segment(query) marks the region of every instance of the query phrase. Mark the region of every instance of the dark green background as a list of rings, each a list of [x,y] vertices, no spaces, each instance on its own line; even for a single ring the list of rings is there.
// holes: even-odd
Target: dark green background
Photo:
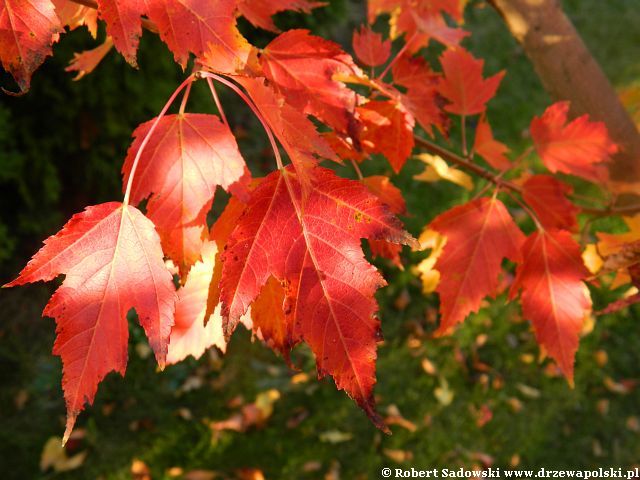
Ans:
[[[477,462],[478,451],[493,457],[495,466],[507,467],[513,455],[520,455],[522,468],[629,467],[640,460],[640,434],[627,426],[640,414],[637,389],[623,396],[605,389],[604,378],[638,380],[640,353],[637,310],[599,318],[593,332],[583,339],[577,360],[575,389],[570,389],[563,379],[546,376],[543,364],[521,362],[521,355],[539,353],[532,334],[515,305],[505,306],[503,297],[467,321],[451,338],[433,339],[420,331],[432,332],[436,297],[422,297],[418,282],[408,269],[402,273],[380,261],[390,285],[379,294],[385,343],[380,349],[377,393],[382,413],[392,403],[420,428],[414,433],[395,426],[393,436],[380,435],[354,404],[329,381],[315,382],[311,355],[303,348],[293,358],[313,379],[304,385],[290,385],[292,373],[280,358],[239,330],[222,361],[190,360],[156,374],[152,358],[142,359],[134,346],[145,343],[143,332],[132,322],[130,361],[125,380],[111,374],[100,387],[95,404],[82,413],[77,424],[88,433],[79,448],[90,452],[82,468],[67,474],[39,473],[39,455],[47,438],[63,433],[64,405],[60,384],[60,360],[50,354],[55,328],[53,321],[39,315],[55,285],[39,285],[0,291],[0,464],[3,478],[128,478],[132,458],[143,458],[158,479],[171,467],[214,469],[232,477],[239,467],[260,467],[268,478],[321,478],[337,462],[344,478],[378,478],[381,466],[400,467],[384,454],[385,449],[410,451],[414,458],[403,465],[419,468],[470,466]],[[13,278],[46,236],[55,232],[67,218],[88,205],[121,198],[119,172],[134,127],[154,116],[184,76],[158,38],[145,32],[139,55],[140,70],[131,69],[120,56],[111,53],[94,73],[77,82],[63,70],[74,52],[96,45],[83,28],[65,36],[45,65],[34,76],[30,93],[21,97],[0,96],[0,283]],[[486,72],[509,70],[497,96],[488,111],[497,137],[519,152],[527,144],[526,129],[531,118],[551,103],[527,60],[493,10],[473,1],[467,12],[467,28],[474,33],[465,45],[486,60]],[[620,88],[640,79],[640,10],[635,0],[573,0],[563,4],[613,83]],[[468,198],[457,186],[414,183],[410,177],[420,169],[413,161],[393,181],[404,190],[411,215],[404,220],[414,235],[439,212]],[[283,394],[265,428],[242,434],[226,433],[214,443],[205,421],[225,419],[234,411],[224,405],[239,393],[248,401],[267,388],[278,388]],[[364,19],[364,5],[358,2],[334,1],[310,16],[282,15],[277,20],[282,29],[301,25],[349,47],[350,31]],[[248,111],[230,93],[222,97],[248,163],[255,173],[273,168],[264,135]],[[192,111],[213,111],[205,89],[197,85],[189,105]],[[444,378],[455,395],[452,405],[442,407],[433,394]],[[336,445],[320,441],[321,433],[334,430],[351,434],[353,439]],[[502,389],[485,388],[474,358],[490,366],[487,379],[503,381]],[[178,388],[195,372],[206,381],[200,389],[177,395]],[[476,425],[473,411],[484,405],[493,410],[494,418],[482,428]],[[419,366],[425,354],[438,366],[439,376],[427,376]],[[264,45],[272,36],[243,26],[255,45]],[[297,428],[287,428],[287,420],[303,408],[309,415]],[[364,166],[365,172],[391,172],[382,159]],[[606,350],[610,361],[602,368],[593,359],[596,351]],[[320,471],[303,473],[303,465],[310,461],[320,462]],[[189,422],[175,415],[179,408],[188,408],[194,416]],[[477,335],[487,333],[489,340],[480,348],[473,346]],[[598,413],[597,401],[609,400],[608,414]],[[520,413],[509,407],[514,397],[524,404]],[[396,308],[400,295],[410,299],[407,308]],[[538,390],[539,398],[527,396],[522,385]],[[595,291],[599,306],[612,297]],[[1,74],[2,86],[13,88],[9,75]],[[421,256],[404,252],[407,263],[416,262]],[[419,350],[407,347],[409,337],[418,339]],[[26,393],[28,400],[19,408],[14,399]],[[104,406],[116,407],[108,416]]]

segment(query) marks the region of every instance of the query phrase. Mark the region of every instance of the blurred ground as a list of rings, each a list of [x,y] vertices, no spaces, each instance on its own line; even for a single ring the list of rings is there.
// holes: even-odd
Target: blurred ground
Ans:
[[[259,470],[267,479],[378,478],[382,466],[419,468],[488,466],[538,468],[630,467],[640,461],[640,342],[638,309],[597,319],[592,331],[583,338],[577,360],[575,389],[571,389],[548,362],[538,363],[538,347],[517,306],[505,306],[503,297],[467,321],[451,338],[430,339],[436,317],[436,298],[421,296],[419,284],[409,270],[402,272],[380,263],[390,284],[379,296],[385,344],[379,349],[377,397],[380,411],[392,426],[393,436],[380,435],[353,402],[326,380],[317,382],[310,352],[301,348],[292,357],[299,370],[293,370],[245,331],[237,331],[224,358],[213,351],[198,361],[190,360],[157,374],[141,329],[131,322],[130,362],[125,380],[112,373],[100,387],[95,404],[79,417],[77,433],[67,449],[80,467],[63,473],[40,469],[41,453],[50,437],[62,435],[65,414],[60,382],[60,361],[50,354],[54,336],[54,321],[39,316],[53,285],[0,291],[0,461],[3,479],[59,478],[72,479],[183,478],[211,478],[211,471],[232,478],[256,478]],[[165,50],[149,35],[145,35],[138,73],[113,55],[93,74],[77,83],[61,71],[74,50],[91,46],[85,32],[75,32],[59,49],[58,56],[33,78],[33,91],[23,98],[2,98],[0,105],[0,183],[3,187],[0,229],[1,283],[13,276],[46,235],[56,231],[68,216],[86,205],[118,197],[118,172],[133,128],[157,112],[180,78]],[[525,57],[491,9],[469,8],[467,26],[473,33],[469,47],[486,60],[488,72],[506,68],[509,72],[489,111],[496,135],[517,151],[526,143],[523,133],[532,115],[540,113],[549,102]],[[564,2],[577,27],[615,85],[622,88],[640,79],[640,11],[631,0],[576,0]],[[410,178],[419,168],[414,162],[392,180],[405,191],[411,215],[405,222],[414,235],[436,214],[466,198],[455,186],[417,184]],[[362,18],[363,6],[355,2],[331,2],[331,7],[308,18],[284,17],[281,26],[305,24],[328,38],[349,41],[349,29]],[[242,151],[257,171],[271,166],[263,136],[244,108],[228,108],[241,138]],[[209,111],[204,89],[194,90],[195,110]],[[387,171],[383,162],[363,167],[370,173]],[[413,264],[421,255],[405,252],[406,261]],[[595,302],[605,304],[607,296],[599,293]]]

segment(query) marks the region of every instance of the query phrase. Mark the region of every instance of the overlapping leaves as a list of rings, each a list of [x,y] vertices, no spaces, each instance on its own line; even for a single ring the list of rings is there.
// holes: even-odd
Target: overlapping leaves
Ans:
[[[472,190],[475,185],[467,175],[447,164],[450,160],[476,172],[475,153],[499,174],[479,169],[498,186],[493,196],[483,194],[434,218],[420,239],[432,252],[419,266],[425,291],[439,293],[441,318],[438,334],[450,332],[489,297],[496,297],[509,286],[510,262],[516,263],[510,298],[520,295],[524,317],[532,323],[537,339],[571,382],[581,324],[591,309],[586,270],[575,235],[580,210],[570,198],[573,187],[547,173],[525,174],[517,184],[503,180],[520,164],[509,159],[509,149],[495,138],[485,112],[505,73],[484,77],[484,63],[459,45],[467,33],[449,22],[462,22],[463,0],[377,0],[369,2],[370,23],[382,12],[390,15],[389,39],[365,26],[355,33],[352,44],[363,69],[339,45],[298,29],[279,34],[261,51],[248,43],[235,24],[241,14],[257,27],[278,32],[271,15],[284,10],[310,11],[321,2],[293,0],[98,0],[97,12],[66,0],[0,1],[0,59],[22,90],[28,89],[31,74],[43,62],[63,29],[86,25],[95,37],[97,16],[106,22],[107,38],[98,48],[77,55],[68,69],[81,76],[92,71],[113,45],[134,67],[143,24],[158,33],[183,69],[193,54],[200,77],[222,72],[224,81],[242,95],[264,125],[272,142],[279,169],[253,183],[225,116],[183,113],[162,116],[138,127],[123,167],[125,202],[93,206],[74,216],[38,253],[10,286],[67,275],[43,313],[55,317],[59,332],[53,352],[62,357],[68,433],[86,402],[92,403],[99,381],[112,370],[124,374],[127,358],[127,311],[134,307],[161,366],[201,354],[213,344],[222,350],[239,321],[287,359],[292,347],[305,341],[315,355],[319,375],[328,375],[360,405],[380,428],[386,428],[374,409],[376,343],[381,335],[374,292],[386,282],[365,258],[360,241],[367,238],[372,253],[401,266],[401,244],[418,246],[393,215],[407,213],[401,191],[382,175],[348,181],[317,165],[323,160],[363,162],[372,154],[382,154],[398,174],[418,146],[430,143],[413,135],[418,127],[431,136],[451,134],[451,114],[461,116],[464,151],[466,118],[478,115],[472,149],[461,157],[419,156],[430,167],[419,179],[447,178]],[[532,121],[530,130],[535,148],[546,169],[600,183],[606,180],[605,164],[617,150],[603,124],[581,117],[570,121],[568,103],[556,103]],[[599,235],[605,268],[617,273],[620,280],[640,285],[637,231],[617,237]],[[525,237],[504,200],[505,189],[522,197],[515,207],[531,215],[535,229]],[[232,196],[210,230],[207,221],[218,185]],[[434,40],[447,46],[434,69],[417,52]],[[390,59],[391,40],[406,42],[400,56]],[[283,167],[280,145],[292,164]],[[349,84],[365,87],[370,94],[357,93]],[[312,121],[323,123],[321,135]]]

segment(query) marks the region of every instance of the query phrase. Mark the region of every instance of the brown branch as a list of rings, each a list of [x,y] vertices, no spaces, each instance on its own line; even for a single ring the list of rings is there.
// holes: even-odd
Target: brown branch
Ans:
[[[594,120],[603,121],[615,143],[621,147],[620,151],[615,155],[609,169],[612,178],[623,183],[634,183],[640,179],[640,133],[619,99],[610,82],[563,10],[560,0],[487,0],[501,16],[515,39],[522,47],[534,67],[543,86],[554,100],[569,100],[571,105],[571,115],[575,117],[586,113]]]
[[[142,27],[151,32],[155,33],[159,33],[159,29],[157,27],[153,22],[146,18],[141,18]],[[94,0],[70,0],[71,2],[76,3],[80,5],[94,9],[98,10],[98,3]]]
[[[515,193],[522,194],[522,188],[518,185],[514,183],[503,179],[498,175],[491,172],[480,166],[473,163],[468,159],[456,154],[437,144],[414,134],[416,144],[428,151],[435,154],[452,163],[457,165],[470,172],[493,183],[498,187],[505,188]],[[582,213],[598,217],[603,217],[621,215],[630,215],[640,213],[640,205],[611,206],[604,208],[596,208],[578,205]]]
[[[521,194],[521,187],[509,181],[501,179],[495,174],[473,163],[469,160],[450,151],[424,138],[414,135],[415,142],[423,148],[437,155],[450,162],[462,167],[467,170],[493,183],[498,186],[503,187]]]
[[[583,213],[599,217],[603,217],[621,215],[632,215],[640,213],[640,205],[626,205],[624,206],[613,206],[602,209],[586,207],[579,206],[579,207]]]

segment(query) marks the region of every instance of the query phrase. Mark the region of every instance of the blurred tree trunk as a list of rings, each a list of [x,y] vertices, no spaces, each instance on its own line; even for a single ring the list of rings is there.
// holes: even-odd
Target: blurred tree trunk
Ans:
[[[611,84],[562,9],[560,0],[487,0],[500,13],[512,34],[521,45],[531,61],[545,88],[555,100],[569,100],[571,104],[571,113],[573,117],[587,113],[591,118],[605,122],[613,140],[621,147],[621,151],[616,155],[610,169],[612,179],[622,182],[640,182],[640,133],[624,108]]]

